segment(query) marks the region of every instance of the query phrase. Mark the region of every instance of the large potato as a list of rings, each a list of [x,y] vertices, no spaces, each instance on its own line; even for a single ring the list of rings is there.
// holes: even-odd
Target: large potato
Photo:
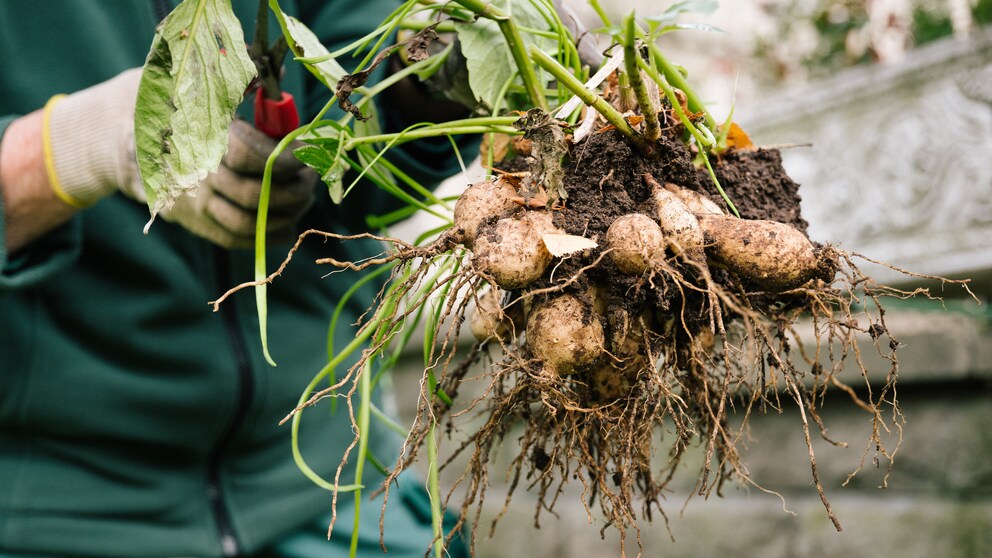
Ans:
[[[831,281],[836,270],[832,260],[819,258],[817,250],[803,233],[790,225],[773,221],[740,219],[729,216],[700,215],[698,219],[707,241],[707,253],[711,260],[727,268],[750,284],[767,291],[780,292],[798,287],[815,278]]]
[[[499,216],[517,206],[511,199],[517,195],[516,190],[504,180],[496,180],[477,183],[470,186],[463,192],[456,203],[454,210],[454,223],[458,240],[468,248],[472,247],[476,238],[479,226],[488,219]]]
[[[493,227],[483,227],[475,241],[473,261],[478,270],[489,277],[501,288],[507,290],[519,289],[529,285],[541,277],[552,260],[552,254],[547,250],[541,235],[551,231],[546,228],[551,222],[539,213],[535,216],[529,213],[520,219],[512,218],[499,219]]]
[[[599,317],[590,306],[573,295],[566,294],[556,296],[536,306],[528,316],[526,332],[526,346],[533,356],[541,360],[554,371],[560,374],[570,374],[581,368],[594,364],[603,353],[605,344],[604,330]]]

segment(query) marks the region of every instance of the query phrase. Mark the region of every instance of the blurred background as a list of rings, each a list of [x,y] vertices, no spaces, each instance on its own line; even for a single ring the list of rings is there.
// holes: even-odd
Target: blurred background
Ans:
[[[752,417],[745,460],[756,483],[782,498],[749,486],[725,486],[722,497],[692,497],[699,465],[691,460],[662,504],[668,517],[640,525],[644,556],[687,557],[727,556],[798,557],[992,557],[992,332],[989,305],[992,287],[992,0],[723,0],[712,12],[688,15],[684,21],[706,23],[722,30],[669,33],[660,42],[670,59],[682,65],[719,120],[731,110],[757,145],[792,145],[783,150],[784,166],[801,186],[802,206],[812,240],[830,243],[920,274],[970,279],[981,306],[960,288],[866,263],[863,268],[882,282],[905,288],[929,287],[945,301],[889,301],[886,317],[893,336],[901,343],[898,395],[906,425],[889,438],[902,441],[885,489],[886,462],[874,464],[865,442],[871,432],[871,417],[839,394],[829,397],[822,416],[832,438],[851,444],[845,449],[814,439],[819,475],[844,532],[834,530],[813,486],[801,421],[793,406]],[[492,477],[477,549],[481,558],[520,556],[579,557],[620,556],[616,531],[601,531],[595,515],[588,516],[576,486],[562,495],[553,513],[542,512],[537,531],[533,496],[520,490],[490,539],[488,521],[502,508],[506,485],[502,475],[515,454],[511,435],[490,469]],[[662,11],[673,2],[603,0],[602,5],[615,20],[632,8],[645,17]],[[866,340],[863,347],[870,384],[880,386],[889,369]],[[420,354],[409,355],[409,373],[398,377],[401,393],[418,388]],[[568,2],[590,29],[601,26],[591,9],[580,0]],[[478,166],[443,187],[456,193],[481,175]],[[628,556],[637,556],[634,532],[628,534]],[[415,220],[398,231],[424,230],[424,222]],[[845,483],[868,450],[862,472]],[[414,409],[400,405],[408,418]]]

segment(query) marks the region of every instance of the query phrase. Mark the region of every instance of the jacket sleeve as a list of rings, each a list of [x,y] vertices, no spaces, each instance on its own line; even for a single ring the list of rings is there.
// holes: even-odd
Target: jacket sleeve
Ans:
[[[383,19],[401,4],[396,0],[371,0],[361,3],[350,2],[346,0],[301,2],[301,17],[329,50],[340,49],[375,29]],[[459,160],[448,138],[437,138],[409,142],[390,150],[386,157],[404,172],[428,188],[434,189],[442,180],[460,171]],[[364,228],[364,215],[379,214],[403,207],[404,203],[370,183],[359,185],[345,200],[341,209],[351,229]],[[307,83],[307,106],[302,108],[304,113],[311,116],[321,109],[333,93],[311,77]],[[382,129],[387,133],[401,131],[397,110],[377,97],[376,107]],[[470,162],[477,155],[480,136],[459,136],[454,139],[463,159]],[[387,63],[383,63],[371,75],[369,85],[384,78]],[[338,60],[347,71],[352,71],[360,60],[345,56]],[[382,44],[386,46],[393,44],[395,37],[391,37]],[[343,114],[335,107],[334,118]]]
[[[81,246],[81,225],[78,219],[73,219],[51,231],[16,253],[8,254],[6,247],[6,224],[3,198],[0,194],[0,292],[31,286],[65,270],[78,258]],[[0,144],[9,124],[17,119],[17,115],[0,116]]]

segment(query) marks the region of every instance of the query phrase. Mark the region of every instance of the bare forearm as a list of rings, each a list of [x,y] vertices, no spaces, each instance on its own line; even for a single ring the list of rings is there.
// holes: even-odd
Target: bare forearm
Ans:
[[[69,219],[76,210],[59,199],[51,188],[46,172],[42,144],[43,111],[36,111],[13,122],[7,129],[0,144],[0,190],[3,197],[4,221],[6,225],[6,248],[8,253],[14,253]]]

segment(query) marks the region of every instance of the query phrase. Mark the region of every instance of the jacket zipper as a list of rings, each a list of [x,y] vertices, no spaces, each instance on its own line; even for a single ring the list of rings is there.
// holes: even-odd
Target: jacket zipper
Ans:
[[[205,490],[220,538],[220,542],[223,555],[227,557],[237,556],[240,551],[239,545],[221,487],[221,467],[224,454],[244,422],[253,397],[254,384],[247,349],[240,333],[238,316],[234,304],[224,304],[220,309],[228,342],[236,368],[238,377],[238,398],[233,418],[209,454],[207,464],[207,476]],[[214,249],[216,268],[216,281],[220,291],[225,290],[230,279],[230,268],[228,255],[218,247]],[[172,11],[172,2],[168,0],[151,0],[157,22],[161,22]]]
[[[210,453],[208,458],[206,494],[211,505],[220,537],[223,556],[237,556],[240,550],[231,519],[221,488],[221,467],[224,454],[245,421],[249,407],[253,398],[254,382],[251,372],[251,366],[246,345],[240,333],[238,314],[235,305],[230,302],[219,307],[238,376],[238,398],[233,418],[224,432]],[[228,255],[223,249],[215,247],[216,275],[219,289],[224,290],[230,279],[230,265]]]

